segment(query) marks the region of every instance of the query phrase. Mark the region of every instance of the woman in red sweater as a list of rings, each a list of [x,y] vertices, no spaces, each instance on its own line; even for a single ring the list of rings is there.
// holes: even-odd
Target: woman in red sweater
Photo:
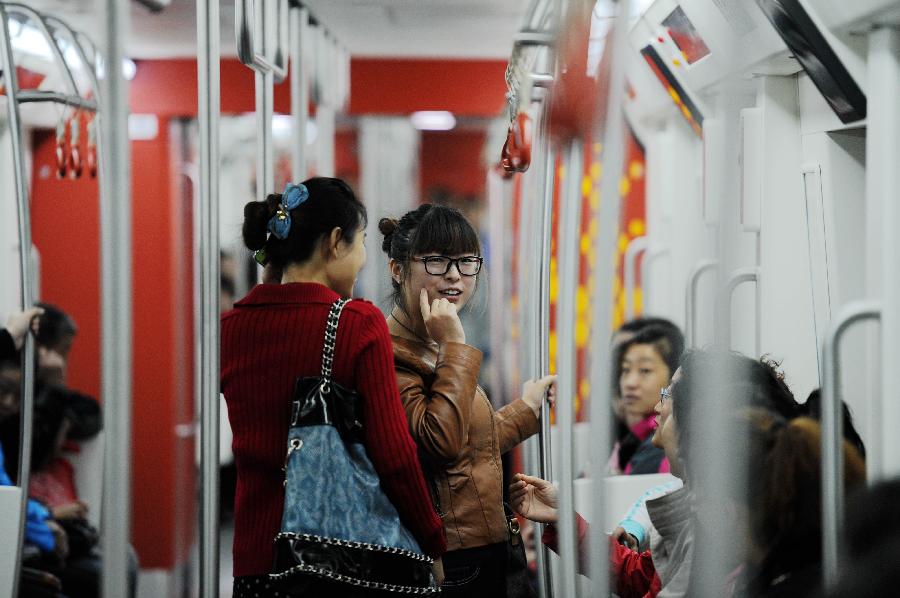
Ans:
[[[270,267],[282,272],[281,284],[259,284],[221,320],[221,387],[227,403],[237,471],[233,573],[235,596],[278,595],[265,585],[274,560],[273,539],[279,531],[284,501],[283,472],[293,386],[298,377],[319,375],[327,314],[334,300],[350,296],[358,273],[365,261],[364,234],[366,211],[349,186],[339,179],[312,178],[297,186],[289,185],[284,194],[272,194],[263,202],[250,202],[244,209],[243,239],[248,248],[263,253]],[[382,313],[368,301],[356,300],[344,306],[336,342],[333,379],[362,395],[364,415],[363,442],[384,490],[424,553],[438,558],[446,548],[442,523],[433,509],[400,399],[393,365],[391,339]]]

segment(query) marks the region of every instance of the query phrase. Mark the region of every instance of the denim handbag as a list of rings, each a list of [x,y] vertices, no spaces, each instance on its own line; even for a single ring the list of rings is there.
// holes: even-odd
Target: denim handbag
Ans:
[[[414,537],[402,524],[396,509],[381,489],[379,478],[362,443],[362,396],[332,381],[332,369],[336,337],[341,311],[348,300],[340,299],[331,306],[326,326],[321,376],[300,378],[295,383],[285,462],[285,499],[281,530],[275,537],[276,551],[275,565],[270,577],[285,592],[330,588],[336,593],[353,586],[356,591],[390,592],[417,595],[431,595],[439,591],[432,582],[431,570],[432,560],[422,552]]]

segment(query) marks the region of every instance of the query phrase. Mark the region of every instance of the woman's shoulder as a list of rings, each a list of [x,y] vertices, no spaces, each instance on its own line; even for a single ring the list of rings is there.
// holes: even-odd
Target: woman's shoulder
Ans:
[[[374,304],[366,299],[354,298],[347,303],[343,308],[343,312],[347,314],[352,318],[356,318],[369,324],[377,326],[378,328],[387,327],[385,317],[379,308]]]

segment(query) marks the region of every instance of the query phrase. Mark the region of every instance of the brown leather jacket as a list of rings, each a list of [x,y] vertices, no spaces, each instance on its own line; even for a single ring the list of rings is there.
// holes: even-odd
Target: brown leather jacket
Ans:
[[[394,357],[399,389],[413,436],[419,447],[426,479],[429,483],[438,513],[443,519],[449,551],[507,541],[507,532],[502,500],[502,468],[500,456],[539,430],[534,411],[520,398],[496,412],[477,381],[483,355],[476,348],[460,343],[446,343],[437,351],[423,343],[393,336]]]

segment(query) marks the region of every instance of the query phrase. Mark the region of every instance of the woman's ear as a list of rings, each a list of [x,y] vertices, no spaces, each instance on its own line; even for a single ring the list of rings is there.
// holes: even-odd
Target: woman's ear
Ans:
[[[331,232],[327,239],[326,252],[327,257],[336,258],[341,256],[342,252],[340,248],[340,244],[343,239],[343,230],[339,227],[335,227]]]
[[[389,268],[392,278],[397,284],[401,284],[403,272],[402,265],[403,264],[392,258],[389,261]]]

